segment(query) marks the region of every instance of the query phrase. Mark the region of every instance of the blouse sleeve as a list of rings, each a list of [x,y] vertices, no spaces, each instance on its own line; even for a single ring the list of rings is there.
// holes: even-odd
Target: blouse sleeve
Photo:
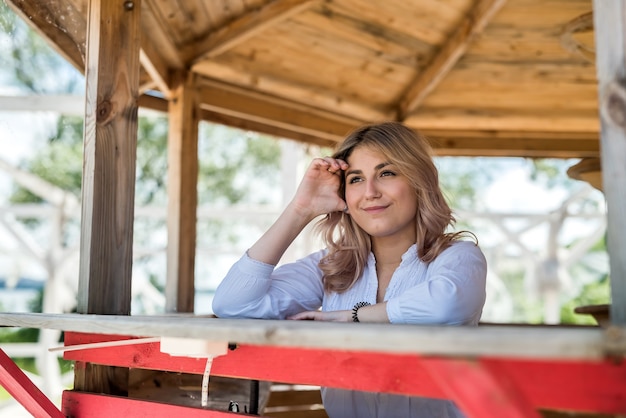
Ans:
[[[391,323],[435,324],[444,325],[474,325],[478,324],[486,297],[486,282],[487,266],[485,258],[479,247],[471,242],[457,242],[445,250],[433,261],[429,264],[426,280],[413,287],[408,289],[402,294],[387,301],[387,313]]]
[[[289,316],[297,313],[319,309],[322,303],[323,294],[322,273],[317,264],[323,255],[321,250],[295,262],[282,265],[278,267],[255,260],[244,254],[241,259],[234,264],[218,287],[214,296],[212,307],[216,316],[224,318],[245,318],[284,319]]]

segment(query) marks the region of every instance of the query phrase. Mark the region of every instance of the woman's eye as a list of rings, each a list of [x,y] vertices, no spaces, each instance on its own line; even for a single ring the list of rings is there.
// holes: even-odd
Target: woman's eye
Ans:
[[[391,171],[384,171],[381,173],[381,177],[390,176],[395,176],[395,173]]]
[[[356,176],[355,176],[348,179],[348,184],[351,184],[356,183],[361,181],[361,178]]]

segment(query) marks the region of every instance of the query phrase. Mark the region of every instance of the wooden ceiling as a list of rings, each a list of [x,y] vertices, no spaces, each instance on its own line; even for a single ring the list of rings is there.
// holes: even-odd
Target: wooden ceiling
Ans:
[[[141,106],[166,109],[174,74],[194,72],[203,119],[318,144],[331,145],[360,123],[393,119],[400,120],[430,136],[440,155],[555,157],[599,157],[598,93],[594,56],[591,0],[170,0],[117,1],[126,8],[141,7]],[[74,66],[84,71],[87,30],[87,0],[8,0],[15,10],[53,44]]]

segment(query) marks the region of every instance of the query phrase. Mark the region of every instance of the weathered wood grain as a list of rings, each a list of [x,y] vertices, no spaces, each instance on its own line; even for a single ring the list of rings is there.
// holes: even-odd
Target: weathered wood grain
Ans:
[[[610,354],[626,354],[626,331],[622,328],[610,328],[606,330],[595,327],[519,326],[494,325],[473,327],[460,327],[372,324],[349,324],[300,321],[219,319],[184,315],[160,316],[0,313],[0,325],[17,327],[58,329],[80,332],[142,336],[168,336],[186,338],[204,338],[211,341],[224,341],[264,345],[292,347],[329,348],[352,350],[467,356],[485,356],[556,359],[601,359]]]

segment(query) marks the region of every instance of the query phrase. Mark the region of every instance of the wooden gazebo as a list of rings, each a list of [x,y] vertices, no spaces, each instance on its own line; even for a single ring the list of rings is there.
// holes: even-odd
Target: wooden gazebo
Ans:
[[[201,339],[236,343],[239,348],[216,359],[212,373],[256,379],[354,387],[336,376],[349,371],[341,361],[331,362],[325,352],[370,366],[374,355],[383,379],[369,379],[357,389],[453,398],[471,416],[538,416],[538,408],[626,414],[626,368],[621,362],[626,349],[626,194],[626,0],[136,0],[7,0],[10,5],[86,77],[86,88],[81,250],[78,315],[0,314],[1,325],[62,329],[67,332],[66,345],[133,337]],[[192,317],[139,318],[130,316],[130,300],[137,109],[141,106],[167,111],[169,119],[167,311],[193,314],[196,223],[197,127],[200,119],[317,144],[332,145],[356,125],[370,121],[399,120],[429,136],[439,155],[581,158],[595,163],[607,201],[612,296],[610,328],[517,327],[497,326],[474,329],[363,326],[356,329],[327,324],[286,324],[279,321],[231,321]],[[66,357],[77,361],[75,388],[64,396],[63,414],[75,416],[100,416],[109,404],[129,412],[147,406],[95,394],[112,394],[107,378],[113,368],[141,367],[202,373],[204,366],[160,358],[133,346],[107,357],[92,347]],[[24,402],[55,417],[55,409],[29,392],[27,381],[10,378]],[[296,361],[306,355],[338,373],[321,373]],[[260,367],[245,359],[263,357],[283,359],[284,367]],[[221,416],[218,412],[192,409],[199,416]],[[468,393],[459,377],[473,381]]]

